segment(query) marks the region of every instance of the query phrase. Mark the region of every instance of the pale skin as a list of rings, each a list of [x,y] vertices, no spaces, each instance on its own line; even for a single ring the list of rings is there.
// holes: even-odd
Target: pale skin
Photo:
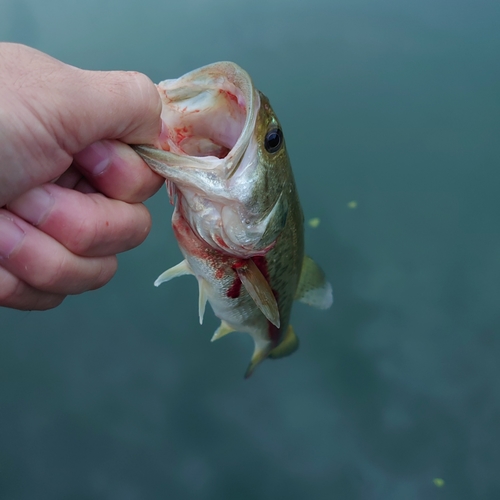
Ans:
[[[45,310],[59,305],[67,295],[80,293],[101,287],[111,279],[117,268],[116,254],[135,247],[145,240],[151,225],[150,214],[142,203],[160,188],[163,179],[153,172],[127,144],[153,144],[160,133],[161,123],[160,117],[161,103],[155,87],[147,77],[139,73],[86,71],[67,65],[36,50],[17,44],[0,43],[0,306],[26,310]]]

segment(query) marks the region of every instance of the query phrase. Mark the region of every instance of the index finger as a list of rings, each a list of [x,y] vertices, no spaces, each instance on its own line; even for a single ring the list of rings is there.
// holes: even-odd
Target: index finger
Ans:
[[[104,140],[95,143],[75,155],[75,164],[95,189],[109,197],[131,203],[143,202],[154,194],[163,185],[164,179],[151,170],[143,160],[127,145],[119,141]]]

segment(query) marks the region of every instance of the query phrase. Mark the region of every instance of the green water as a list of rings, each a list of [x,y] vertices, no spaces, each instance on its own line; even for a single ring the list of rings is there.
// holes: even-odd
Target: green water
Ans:
[[[320,226],[306,229],[307,252],[323,265],[334,287],[336,303],[327,313],[296,304],[292,321],[302,346],[291,358],[263,364],[247,382],[242,379],[253,346],[250,339],[237,333],[211,345],[209,340],[218,323],[210,313],[201,328],[197,320],[197,282],[188,276],[154,289],[154,278],[181,259],[170,226],[171,207],[163,190],[148,202],[154,221],[153,231],[142,247],[121,256],[118,275],[104,289],[68,299],[57,310],[41,313],[0,310],[0,499],[30,499],[216,499],[465,500],[500,499],[500,97],[500,2],[496,1],[402,0],[214,1],[122,0],[1,0],[0,5],[0,39],[25,42],[71,64],[91,69],[131,69],[145,72],[156,82],[218,60],[233,60],[248,70],[261,90],[268,95],[283,125],[306,218],[320,217]]]

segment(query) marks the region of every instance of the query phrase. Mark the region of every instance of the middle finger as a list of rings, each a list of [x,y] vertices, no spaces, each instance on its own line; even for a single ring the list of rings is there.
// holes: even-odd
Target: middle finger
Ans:
[[[55,239],[73,253],[82,256],[105,256],[122,252],[135,247],[144,241],[151,227],[151,219],[148,211],[141,203],[133,204],[107,198],[100,193],[84,193],[52,184],[46,184],[32,189],[9,204],[8,209]]]

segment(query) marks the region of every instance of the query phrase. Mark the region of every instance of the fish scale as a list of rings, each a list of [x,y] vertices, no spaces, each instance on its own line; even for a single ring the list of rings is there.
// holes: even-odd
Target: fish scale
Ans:
[[[175,195],[172,223],[175,235],[184,258],[182,262],[163,273],[156,281],[156,285],[185,274],[195,275],[199,285],[199,316],[202,323],[207,300],[221,323],[211,340],[216,340],[234,331],[247,332],[254,340],[254,351],[245,376],[250,376],[257,365],[265,359],[288,356],[298,348],[298,340],[289,322],[294,299],[322,308],[330,307],[333,299],[331,288],[320,268],[304,252],[304,220],[280,124],[267,98],[255,88],[248,74],[234,63],[221,62],[195,70],[176,80],[166,80],[158,85],[163,106],[162,118],[165,131],[154,146],[133,146],[136,151],[154,171],[165,177],[171,199]]]

